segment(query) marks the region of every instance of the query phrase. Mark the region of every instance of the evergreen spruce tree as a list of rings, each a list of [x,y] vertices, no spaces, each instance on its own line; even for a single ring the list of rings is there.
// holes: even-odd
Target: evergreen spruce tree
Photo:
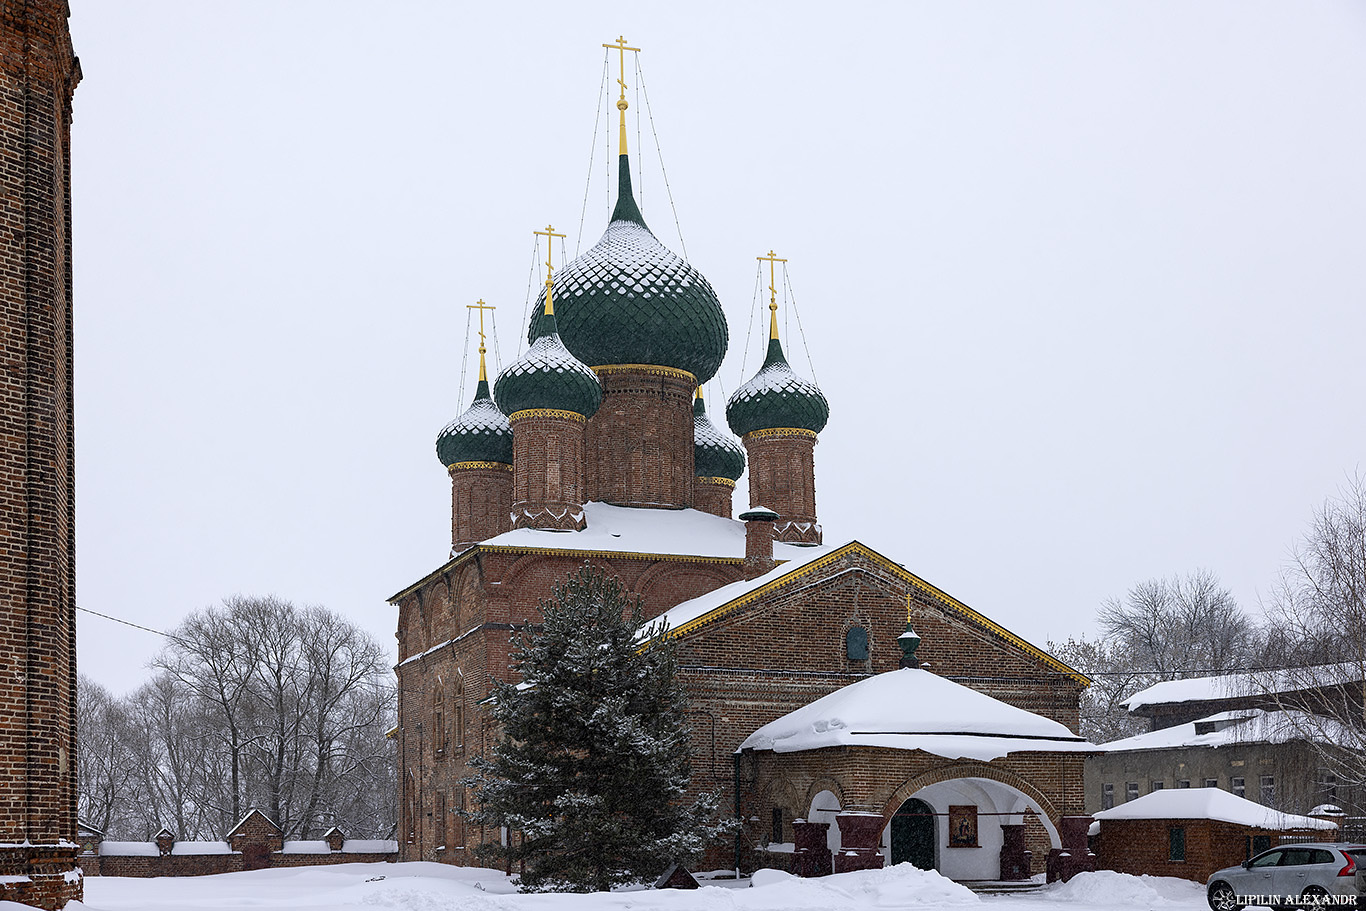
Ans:
[[[475,776],[464,782],[475,790],[475,809],[468,814],[474,822],[509,830],[508,844],[481,845],[480,856],[526,866],[520,882],[523,891],[599,891],[659,874],[670,862],[694,859],[710,839],[735,827],[732,821],[714,821],[720,794],[713,792],[685,802],[690,775],[685,695],[675,676],[675,648],[661,636],[644,649],[636,636],[641,625],[639,600],[626,598],[618,581],[587,565],[553,590],[552,599],[540,605],[545,619],[540,631],[524,631],[514,642],[513,660],[522,682],[496,685],[491,711],[503,732],[491,756],[474,759]]]

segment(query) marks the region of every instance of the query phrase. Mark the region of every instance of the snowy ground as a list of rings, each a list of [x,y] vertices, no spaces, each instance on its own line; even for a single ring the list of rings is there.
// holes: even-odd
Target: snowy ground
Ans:
[[[1179,879],[1130,876],[1107,872],[1081,874],[1068,883],[1048,886],[1031,893],[978,896],[933,872],[923,872],[908,865],[804,881],[776,871],[762,871],[750,882],[709,885],[697,891],[632,891],[584,895],[521,895],[501,872],[426,863],[399,864],[351,864],[327,867],[280,869],[200,877],[143,879],[104,877],[86,879],[86,902],[67,907],[97,911],[240,911],[244,909],[296,909],[300,911],[336,911],[355,908],[391,908],[409,911],[655,911],[860,911],[866,909],[976,907],[981,911],[1065,911],[1069,909],[1166,909],[1188,911],[1207,909],[1202,886]],[[21,906],[0,902],[0,911],[20,911]]]

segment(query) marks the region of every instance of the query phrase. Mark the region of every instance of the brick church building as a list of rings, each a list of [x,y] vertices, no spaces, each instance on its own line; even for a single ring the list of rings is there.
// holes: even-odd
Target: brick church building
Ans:
[[[599,242],[548,278],[532,315],[526,351],[489,384],[480,345],[480,377],[472,405],[439,433],[436,450],[451,479],[451,559],[390,598],[398,610],[400,859],[473,864],[476,845],[509,836],[466,823],[468,760],[489,751],[497,734],[481,707],[494,679],[510,679],[510,644],[517,628],[538,622],[538,606],[555,583],[589,562],[617,577],[650,618],[667,617],[689,699],[695,789],[721,789],[745,829],[708,859],[710,866],[779,866],[813,874],[907,860],[963,880],[1021,879],[1066,855],[1084,856],[1083,759],[1092,746],[1077,738],[1078,700],[1086,678],[859,540],[826,543],[817,516],[814,450],[830,411],[821,391],[787,364],[772,299],[767,358],[726,404],[725,419],[738,441],[711,421],[700,392],[726,355],[729,328],[706,277],[655,239],[633,197],[622,92],[617,206]],[[748,469],[749,510],[732,519],[734,482]]]

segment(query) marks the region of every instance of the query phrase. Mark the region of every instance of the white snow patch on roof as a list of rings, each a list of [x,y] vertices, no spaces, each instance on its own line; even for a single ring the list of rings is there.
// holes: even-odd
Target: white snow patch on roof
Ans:
[[[174,843],[172,850],[172,855],[223,855],[233,853],[228,843],[224,841],[185,841]]]
[[[657,509],[614,506],[598,502],[584,504],[586,528],[573,532],[552,531],[527,528],[515,529],[482,542],[481,547],[541,548],[572,551],[628,552],[677,556],[720,557],[742,559],[745,555],[745,523],[692,509]],[[774,559],[788,561],[812,549],[778,542],[774,544]]]
[[[325,840],[292,840],[283,842],[282,854],[325,854],[330,853],[330,848]]]
[[[1277,671],[1243,673],[1161,682],[1140,691],[1121,704],[1133,711],[1143,706],[1228,699],[1264,694],[1295,692],[1362,679],[1363,667],[1352,663],[1286,669]]]
[[[380,840],[348,839],[343,842],[343,853],[365,854],[372,853],[395,853],[398,849],[398,842],[394,840]]]
[[[904,668],[855,682],[759,728],[739,748],[770,749],[779,752],[793,752],[837,746],[864,746],[923,751],[948,758],[971,758],[986,761],[1023,751],[1095,751],[1094,745],[1079,738],[1063,724],[1006,703],[922,669]]]
[[[1100,745],[1100,749],[1109,752],[1194,747],[1216,748],[1236,744],[1261,743],[1282,743],[1298,740],[1321,742],[1349,742],[1352,735],[1331,719],[1294,710],[1274,711],[1251,709],[1219,713],[1184,724],[1132,736]],[[1198,734],[1197,727],[1212,723],[1216,729]]]
[[[1093,818],[1104,821],[1126,819],[1212,819],[1257,828],[1276,830],[1301,829],[1337,829],[1335,823],[1277,811],[1218,788],[1190,788],[1186,789],[1164,789],[1153,792],[1114,808],[1095,813]]]
[[[115,841],[105,840],[100,843],[98,853],[102,856],[157,856],[161,853],[155,843],[151,842],[129,841]]]

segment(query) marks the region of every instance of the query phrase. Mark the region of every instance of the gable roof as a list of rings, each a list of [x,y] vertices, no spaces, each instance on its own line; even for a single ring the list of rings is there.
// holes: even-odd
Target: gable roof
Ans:
[[[687,635],[795,580],[813,573],[851,555],[858,554],[878,564],[891,575],[940,601],[968,620],[1021,649],[1039,662],[1087,687],[1091,683],[1087,677],[1038,647],[1021,638],[875,550],[855,539],[843,545],[804,549],[805,553],[754,579],[732,583],[675,606],[652,620],[642,631],[643,639],[662,622],[667,624],[669,637]]]
[[[1327,743],[1351,743],[1351,734],[1333,719],[1296,710],[1245,709],[1214,714],[1197,720],[1131,736],[1099,745],[1102,751],[1117,752],[1199,747],[1215,748],[1256,743],[1279,744],[1298,740]],[[1197,726],[1210,728],[1202,734]]]
[[[1353,661],[1346,663],[1200,677],[1160,682],[1140,691],[1121,703],[1132,712],[1153,706],[1221,701],[1300,692],[1361,681],[1363,677],[1362,667]]]

